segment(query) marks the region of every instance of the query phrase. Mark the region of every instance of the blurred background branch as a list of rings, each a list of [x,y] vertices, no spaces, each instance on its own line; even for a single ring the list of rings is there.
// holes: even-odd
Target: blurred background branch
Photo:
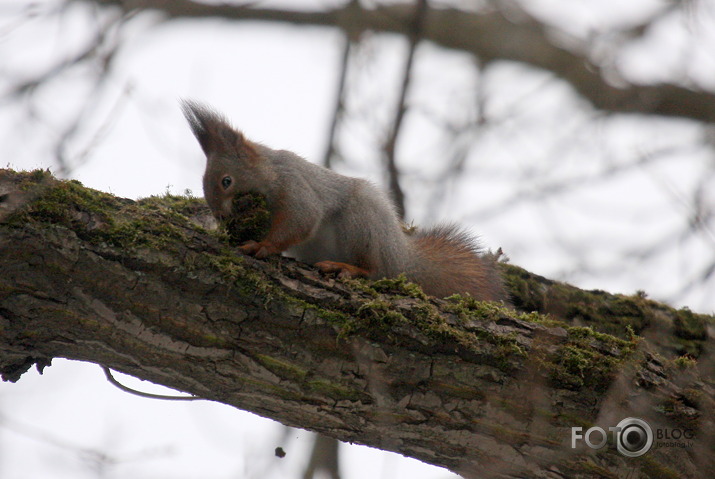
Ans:
[[[710,123],[715,120],[715,95],[690,82],[686,85],[664,82],[651,84],[629,81],[617,68],[610,54],[593,54],[591,41],[567,35],[556,26],[539,21],[516,2],[493,1],[487,6],[477,10],[442,7],[431,7],[420,0],[414,5],[386,2],[367,7],[358,2],[348,2],[344,6],[331,9],[306,11],[255,8],[253,2],[214,5],[184,0],[81,0],[96,4],[119,7],[125,14],[147,11],[159,13],[165,20],[191,18],[218,18],[234,21],[262,21],[287,23],[299,25],[337,27],[352,38],[364,31],[394,33],[414,38],[413,16],[415,9],[425,9],[419,16],[424,25],[420,30],[420,38],[446,48],[470,53],[484,62],[503,60],[520,62],[547,71],[569,83],[574,90],[598,109],[608,112],[649,114],[687,118]],[[620,32],[619,38],[610,38],[609,50],[615,50],[628,40],[639,39],[660,19],[670,16],[677,10],[687,13],[690,2],[683,2],[679,8],[667,2],[649,20]]]

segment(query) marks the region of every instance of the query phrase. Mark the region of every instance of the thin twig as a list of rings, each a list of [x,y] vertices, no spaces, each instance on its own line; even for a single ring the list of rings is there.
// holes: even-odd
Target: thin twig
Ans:
[[[123,391],[141,397],[153,399],[182,401],[203,400],[205,399],[197,396],[176,396],[164,395],[148,393],[136,390],[122,384],[117,380],[113,376],[110,369],[102,364],[102,368],[108,381],[113,385]]]
[[[336,102],[328,135],[326,152],[323,161],[323,165],[327,168],[332,168],[332,158],[335,153],[335,138],[337,127],[344,112],[345,106],[345,90],[352,40],[348,35],[345,35],[345,40],[341,62],[341,71],[338,83],[338,89],[336,97]]]
[[[410,30],[409,41],[409,49],[405,64],[397,107],[390,134],[384,146],[385,164],[387,170],[389,190],[395,203],[397,211],[402,219],[405,215],[405,201],[404,192],[400,184],[400,176],[396,161],[396,145],[407,108],[406,103],[406,96],[410,85],[416,48],[421,38],[425,22],[428,4],[428,0],[417,0],[414,17],[413,26]]]

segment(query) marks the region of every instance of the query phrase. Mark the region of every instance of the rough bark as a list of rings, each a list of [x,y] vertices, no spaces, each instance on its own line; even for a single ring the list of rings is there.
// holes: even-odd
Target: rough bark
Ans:
[[[45,367],[56,357],[87,361],[339,439],[393,451],[444,467],[469,477],[711,477],[715,472],[712,381],[707,330],[713,318],[668,308],[639,295],[631,297],[584,291],[530,274],[516,267],[504,267],[517,306],[552,314],[526,313],[466,298],[432,299],[402,280],[344,281],[321,277],[313,268],[282,257],[263,262],[236,254],[219,234],[200,227],[205,209],[199,200],[175,197],[152,198],[135,202],[88,189],[75,182],[59,182],[43,172],[22,174],[0,169],[0,368],[5,380],[17,381],[30,366]],[[598,451],[571,447],[571,426],[612,426],[628,415],[646,419],[653,428],[685,428],[695,434],[691,448],[657,447],[637,459],[622,456],[610,446]],[[637,338],[632,330],[670,338],[688,338],[688,343]],[[572,324],[598,324],[606,317],[605,326],[625,339]],[[668,359],[689,347],[699,359]]]
[[[567,82],[584,98],[596,108],[607,112],[644,114],[686,118],[703,122],[715,122],[715,93],[693,90],[680,85],[664,83],[648,85],[628,84],[623,78],[620,85],[611,84],[602,74],[602,67],[589,58],[585,46],[567,46],[555,40],[548,27],[522,12],[508,19],[501,11],[471,11],[430,7],[425,10],[423,26],[420,32],[421,38],[444,47],[471,53],[482,62],[501,60],[521,62],[552,73]],[[340,28],[352,39],[364,31],[395,33],[409,37],[413,34],[414,5],[399,4],[365,8],[355,1],[334,9],[315,11],[303,11],[257,8],[249,6],[220,4],[212,5],[186,0],[90,0],[95,3],[117,6],[127,12],[148,11],[160,13],[165,19],[200,18],[217,18],[229,21],[263,21]]]

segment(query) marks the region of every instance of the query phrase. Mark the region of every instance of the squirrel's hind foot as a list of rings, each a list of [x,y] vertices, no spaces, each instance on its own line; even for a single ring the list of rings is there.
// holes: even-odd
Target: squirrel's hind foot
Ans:
[[[271,242],[266,240],[258,242],[250,240],[237,248],[242,252],[242,253],[253,256],[259,259],[263,259],[269,256],[279,254],[283,251]]]
[[[337,273],[339,278],[369,277],[369,271],[351,264],[331,261],[322,261],[314,264],[321,272],[328,274]]]

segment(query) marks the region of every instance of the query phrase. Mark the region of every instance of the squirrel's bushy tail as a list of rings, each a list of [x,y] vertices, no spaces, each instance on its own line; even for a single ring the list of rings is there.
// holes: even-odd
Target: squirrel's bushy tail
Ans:
[[[412,243],[414,254],[409,270],[409,278],[420,284],[426,293],[438,297],[443,297],[458,293],[468,293],[476,299],[498,301],[507,299],[496,263],[498,258],[494,255],[483,253],[475,238],[458,226],[449,225],[440,225],[407,235]]]

